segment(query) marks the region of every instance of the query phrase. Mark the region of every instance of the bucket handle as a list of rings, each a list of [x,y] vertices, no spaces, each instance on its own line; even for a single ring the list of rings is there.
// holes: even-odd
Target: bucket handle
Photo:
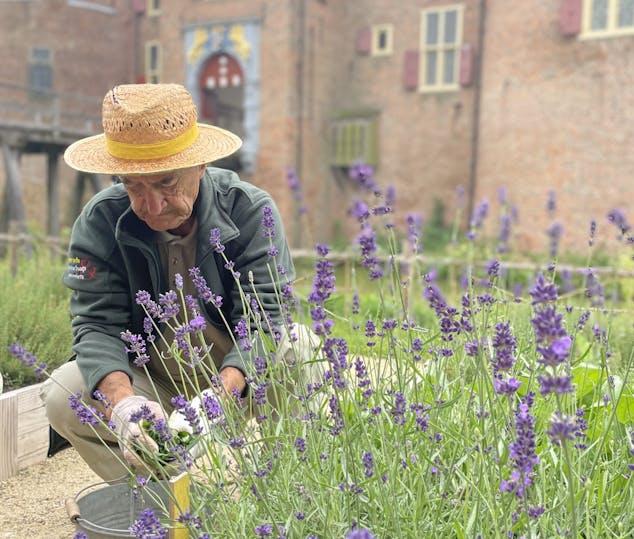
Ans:
[[[89,485],[80,490],[74,497],[66,499],[64,503],[69,519],[75,524],[81,517],[80,509],[77,501],[84,492],[90,489],[103,485],[120,483],[129,476],[125,475],[111,482],[103,481]]]

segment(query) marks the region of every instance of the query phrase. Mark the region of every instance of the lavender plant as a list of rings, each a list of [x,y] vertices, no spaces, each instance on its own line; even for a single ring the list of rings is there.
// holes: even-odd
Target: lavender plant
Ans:
[[[245,351],[251,346],[254,330],[269,335],[268,346],[249,373],[250,400],[234,395],[224,399],[200,389],[174,400],[175,412],[166,426],[148,420],[147,427],[164,445],[171,466],[191,474],[191,508],[174,523],[154,512],[144,512],[129,531],[137,537],[163,537],[170,526],[183,525],[194,538],[286,537],[290,538],[455,537],[628,537],[634,523],[629,509],[634,490],[634,394],[631,377],[633,362],[631,346],[615,347],[617,311],[595,303],[596,295],[577,294],[574,304],[561,295],[555,261],[531,278],[527,293],[503,287],[504,259],[494,257],[483,268],[474,264],[475,239],[480,239],[489,204],[484,200],[475,210],[467,237],[455,243],[467,262],[459,288],[445,286],[419,256],[425,237],[415,216],[407,218],[412,257],[406,268],[398,262],[393,192],[378,188],[369,169],[360,165],[352,171],[366,198],[356,199],[350,213],[360,225],[356,243],[359,256],[350,290],[339,290],[329,246],[317,245],[312,284],[305,293],[287,287],[277,291],[285,327],[275,327],[262,309],[256,293],[243,295],[244,317],[236,327],[226,327]],[[149,347],[162,337],[159,322],[170,325],[174,338],[171,348],[185,378],[210,350],[193,344],[205,325],[192,298],[185,296],[178,278],[174,290],[156,299],[140,291],[137,301],[147,312],[145,335],[122,335],[139,368],[144,368]],[[294,332],[293,319],[309,323],[318,337],[310,357],[302,357],[300,366],[272,360],[281,334]],[[221,312],[222,299],[209,289],[195,267],[190,272],[200,298]],[[490,244],[496,256],[510,256],[508,218],[502,219],[500,233]],[[98,414],[71,395],[79,420],[99,421]],[[270,264],[271,283],[282,272],[271,241]],[[26,363],[38,365],[38,360],[18,346],[11,351]],[[262,232],[271,239],[276,230],[264,211]],[[345,293],[345,308],[333,310],[332,297]],[[219,255],[225,250],[213,230],[209,240]],[[218,387],[218,372],[206,372],[209,387]],[[626,235],[625,217],[616,213],[612,219]],[[554,213],[555,199],[551,193],[547,210]],[[230,259],[225,269],[238,280]],[[388,240],[377,246],[378,233]],[[185,324],[175,317],[185,312]]]

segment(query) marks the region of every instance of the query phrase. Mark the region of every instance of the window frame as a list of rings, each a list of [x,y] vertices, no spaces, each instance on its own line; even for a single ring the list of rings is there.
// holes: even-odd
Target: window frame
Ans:
[[[376,167],[379,161],[378,140],[378,125],[379,117],[378,112],[371,110],[364,110],[360,111],[349,111],[341,113],[332,119],[330,127],[331,133],[331,148],[330,165],[336,167],[348,167],[360,162]],[[342,142],[344,136],[347,140]]]
[[[159,15],[161,11],[160,4],[160,0],[147,0],[146,9],[147,15],[150,16],[155,16]]]
[[[145,67],[144,71],[145,75],[145,79],[147,83],[160,83],[162,78],[162,48],[160,42],[156,40],[153,40],[145,42]],[[152,50],[155,48],[157,57],[156,66],[152,66]]]
[[[51,48],[47,47],[33,46],[29,52],[29,83],[30,91],[34,94],[40,95],[53,92],[53,52]],[[48,86],[40,86],[34,84],[34,71],[35,69],[47,71],[49,84]],[[46,52],[46,58],[37,55],[38,52]]]
[[[393,43],[394,33],[392,24],[376,24],[371,26],[371,56],[377,57],[382,56],[389,56],[393,54]],[[384,47],[380,47],[380,39],[383,32],[385,35],[386,43]]]
[[[459,77],[460,71],[460,53],[463,42],[464,4],[452,4],[448,5],[422,9],[420,13],[419,70],[418,83],[419,91],[423,93],[436,93],[456,91],[460,89]],[[441,39],[444,29],[444,18],[447,12],[456,12],[456,32],[455,41],[450,44],[441,43]],[[439,18],[438,35],[438,42],[433,45],[427,45],[427,18],[429,14],[438,14]],[[429,85],[426,80],[427,70],[427,54],[430,50],[437,52],[437,63],[435,71],[437,83]],[[444,83],[444,52],[454,50],[454,62],[452,83]]]
[[[633,35],[634,33],[634,20],[631,26],[618,27],[618,16],[621,0],[607,0],[607,25],[605,29],[595,30],[591,29],[592,16],[593,0],[583,0],[582,5],[582,18],[580,39],[595,39]]]

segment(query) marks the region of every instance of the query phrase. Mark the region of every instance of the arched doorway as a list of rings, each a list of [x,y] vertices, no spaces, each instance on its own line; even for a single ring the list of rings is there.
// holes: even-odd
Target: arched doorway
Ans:
[[[200,113],[203,121],[229,130],[244,138],[244,76],[241,66],[234,57],[224,52],[220,52],[212,55],[203,65],[200,73],[199,84],[201,99]]]

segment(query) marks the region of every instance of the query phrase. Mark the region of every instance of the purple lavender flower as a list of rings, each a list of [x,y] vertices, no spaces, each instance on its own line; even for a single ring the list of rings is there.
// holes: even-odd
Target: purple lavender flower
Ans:
[[[143,420],[150,422],[150,423],[155,421],[156,417],[155,415],[146,404],[143,404],[138,410],[131,414],[130,419],[130,423],[137,423]]]
[[[121,340],[129,345],[125,349],[126,352],[135,354],[134,363],[137,367],[141,367],[150,361],[150,356],[148,356],[145,344],[145,341],[142,336],[131,332],[130,330],[121,331]]]
[[[183,278],[181,274],[177,272],[174,276],[174,284],[175,286],[178,290],[182,290],[184,285]]]
[[[360,199],[355,199],[351,208],[350,212],[355,218],[359,223],[364,223],[370,216],[369,208],[365,202]]]
[[[369,191],[373,191],[377,188],[373,178],[374,175],[374,171],[373,167],[362,162],[355,162],[349,169],[349,177],[357,183],[362,188]]]
[[[560,395],[568,393],[573,393],[574,391],[572,384],[572,377],[567,375],[557,376],[549,376],[539,375],[538,380],[540,383],[540,393],[543,395],[547,395],[552,393]]]
[[[262,211],[263,215],[262,221],[262,225],[264,230],[263,234],[265,238],[275,238],[275,221],[272,210],[270,206],[265,206]]]
[[[537,344],[547,346],[543,349],[546,351],[550,348],[550,343],[557,339],[565,337],[567,334],[563,326],[563,316],[557,312],[555,306],[549,306],[535,312],[535,316],[531,321],[535,335]]]
[[[369,269],[370,280],[374,280],[379,279],[383,273],[380,267],[380,262],[376,255],[377,250],[376,239],[376,235],[374,230],[370,225],[365,224],[356,240],[361,249],[362,266]]]
[[[556,210],[556,194],[554,190],[550,190],[548,193],[547,205],[546,207],[547,211],[550,216],[553,216]]]
[[[438,317],[444,316],[449,308],[449,307],[444,297],[439,288],[435,285],[431,285],[426,287],[423,293],[424,298],[427,299],[430,305],[435,312]]]
[[[597,228],[597,223],[594,219],[590,221],[589,233],[589,237],[588,244],[590,247],[593,246]]]
[[[340,407],[339,402],[336,395],[332,394],[329,399],[328,404],[328,416],[332,423],[329,431],[332,436],[338,436],[342,431],[344,426],[343,419],[343,414]]]
[[[585,419],[585,412],[582,408],[578,408],[576,412],[575,422],[577,428],[574,436],[578,439],[578,443],[574,445],[576,449],[584,449],[588,446],[581,440],[585,438],[588,425]]]
[[[498,236],[498,240],[497,251],[500,253],[509,252],[509,242],[511,234],[511,229],[512,221],[510,215],[507,213],[503,213],[500,217],[500,226]]]
[[[406,218],[408,230],[408,237],[411,253],[415,255],[422,252],[422,248],[421,235],[423,223],[423,216],[419,213],[415,213],[413,214],[408,214]]]
[[[623,237],[631,228],[625,216],[623,210],[617,208],[610,211],[607,217],[609,222],[615,225],[618,229],[621,237]]]
[[[496,325],[495,332],[492,342],[493,347],[495,352],[495,356],[492,361],[494,375],[497,376],[502,371],[506,372],[510,371],[516,361],[514,355],[516,348],[516,340],[511,331],[510,324],[501,322]]]
[[[571,348],[572,342],[570,337],[564,333],[564,335],[552,341],[549,346],[539,346],[538,350],[542,355],[540,362],[547,366],[555,367],[565,362],[568,357]]]
[[[558,411],[553,414],[550,423],[550,428],[547,432],[553,445],[561,445],[567,441],[574,440],[578,427],[576,418],[563,415]]]
[[[168,534],[168,530],[162,526],[159,519],[151,509],[146,509],[141,512],[138,518],[129,529],[130,535],[140,539],[166,539]]]
[[[588,268],[586,271],[586,280],[585,287],[586,285],[585,295],[589,298],[591,298],[591,305],[594,307],[601,307],[605,305],[605,290],[593,268]]]
[[[477,356],[479,349],[479,343],[478,339],[473,341],[465,342],[464,346],[465,352],[468,356],[473,357]]]
[[[8,346],[8,352],[25,366],[33,368],[35,373],[39,374],[46,371],[46,363],[40,362],[36,356],[25,350],[21,345],[14,343]]]
[[[536,305],[556,301],[558,296],[558,291],[557,287],[554,283],[547,281],[543,274],[540,271],[533,286],[529,291],[529,293],[533,299],[532,305]]]
[[[393,422],[397,425],[404,425],[406,421],[405,416],[407,408],[405,396],[399,392],[395,392],[395,396],[394,403],[391,413]]]
[[[165,293],[159,295],[159,304],[162,309],[162,313],[160,317],[159,316],[159,321],[164,322],[177,315],[180,311],[180,307],[178,303],[178,297],[176,291],[170,290]]]
[[[104,415],[93,406],[83,403],[81,399],[81,392],[69,396],[69,401],[71,409],[74,410],[75,414],[82,424],[99,425],[104,418]]]
[[[295,441],[295,446],[296,450],[300,453],[304,453],[306,450],[306,441],[305,439],[301,437],[297,437]]]
[[[316,271],[313,280],[313,285],[307,301],[313,305],[310,311],[313,322],[313,328],[318,335],[326,335],[330,333],[330,329],[333,324],[333,320],[329,318],[324,308],[325,303],[335,289],[334,282],[335,284],[334,266],[326,257],[329,251],[328,247],[324,245],[317,245],[317,252],[321,258],[316,261]]]
[[[219,228],[212,228],[210,231],[209,243],[214,249],[215,253],[221,253],[225,250],[225,246],[222,243],[221,238],[221,234]]]
[[[365,452],[362,456],[362,461],[365,471],[365,476],[369,478],[373,476],[374,461],[371,452]]]
[[[510,458],[513,464],[513,470],[509,479],[501,481],[500,490],[504,492],[515,492],[516,496],[524,498],[526,494],[526,488],[532,484],[532,477],[535,467],[540,461],[535,451],[536,447],[534,429],[535,419],[530,413],[534,398],[534,394],[530,392],[522,399],[515,413],[515,421],[516,437],[514,442],[509,445]]]
[[[493,259],[487,262],[486,267],[486,272],[488,277],[492,281],[500,275],[500,264],[498,260]]]
[[[207,303],[211,303],[215,308],[220,309],[222,305],[223,300],[222,296],[216,295],[209,288],[204,277],[203,277],[199,268],[197,267],[193,267],[189,269],[189,273],[192,279],[198,295],[201,300]]]
[[[149,292],[143,290],[139,290],[136,295],[136,303],[144,308],[147,312],[149,316],[153,318],[158,319],[162,316],[162,310],[160,306],[156,302],[151,299]]]
[[[580,316],[577,323],[577,329],[580,331],[584,328],[590,317],[591,313],[589,310],[585,310]]]
[[[223,411],[218,397],[215,393],[207,391],[202,393],[202,398],[203,410],[207,418],[211,421],[215,420],[219,418],[223,415]]]
[[[488,216],[489,204],[487,199],[483,199],[474,210],[470,222],[470,230],[467,236],[470,239],[474,239],[475,237],[476,230],[482,227],[484,220]]]
[[[266,524],[255,526],[254,530],[257,536],[257,537],[261,538],[268,537],[270,536],[273,530],[273,526],[270,524],[266,523]]]
[[[516,393],[522,383],[513,377],[507,379],[497,378],[493,379],[493,385],[495,390],[497,394],[511,395]]]
[[[286,174],[289,187],[291,191],[294,200],[297,205],[297,211],[300,215],[308,211],[303,203],[304,197],[302,187],[296,172],[294,168],[290,167],[287,167],[287,174]]]
[[[498,200],[500,205],[503,206],[507,204],[507,195],[506,188],[502,186],[500,187],[499,187],[497,192],[498,194]]]
[[[192,428],[194,434],[200,434],[202,431],[202,426],[200,422],[200,418],[197,411],[188,400],[187,401],[183,395],[179,395],[172,398],[171,401],[175,408],[177,410],[181,413]]]
[[[563,232],[563,227],[560,223],[556,222],[551,225],[546,231],[549,238],[549,253],[551,257],[555,257],[558,253],[559,245]]]

